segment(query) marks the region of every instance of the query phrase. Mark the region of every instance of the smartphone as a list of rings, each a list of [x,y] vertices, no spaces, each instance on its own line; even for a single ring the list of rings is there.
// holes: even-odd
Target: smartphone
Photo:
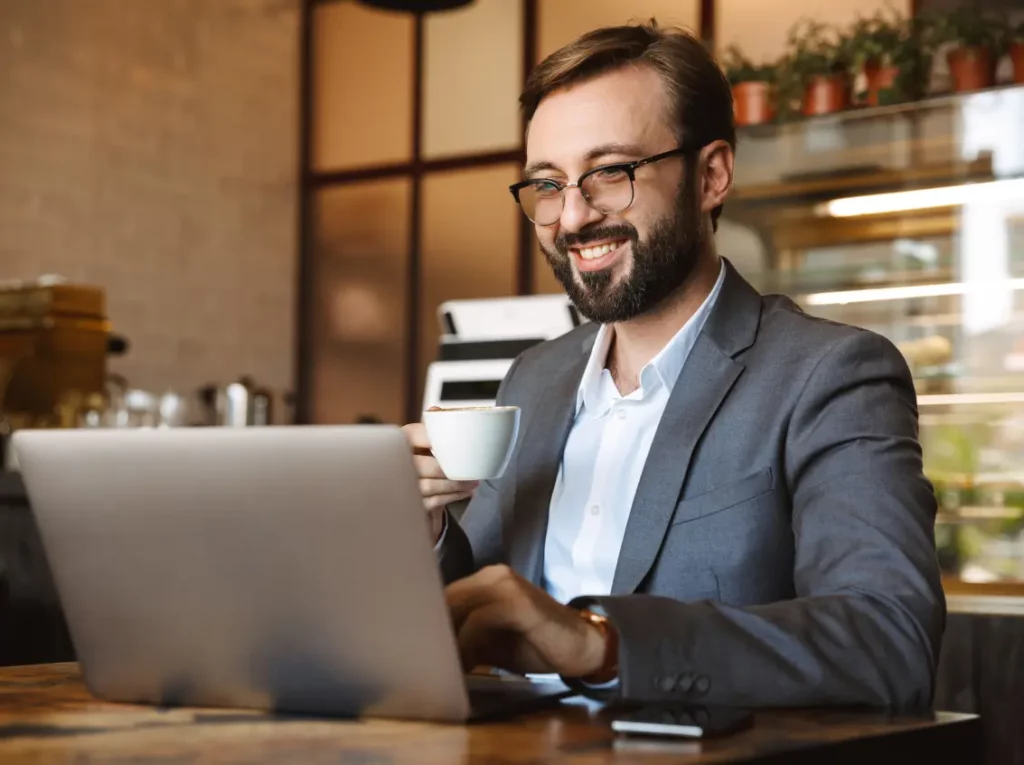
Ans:
[[[689,738],[710,738],[728,735],[751,727],[753,723],[753,712],[739,708],[668,705],[651,705],[612,720],[612,730],[620,733]]]

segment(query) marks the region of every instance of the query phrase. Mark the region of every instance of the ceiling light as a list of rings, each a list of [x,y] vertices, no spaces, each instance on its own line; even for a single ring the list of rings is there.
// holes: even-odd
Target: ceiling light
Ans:
[[[814,211],[818,216],[850,217],[955,206],[971,203],[991,204],[1000,202],[1024,200],[1024,177],[994,181],[958,184],[950,186],[899,191],[835,199],[815,206]]]
[[[850,303],[856,303],[965,294],[970,291],[1009,289],[1017,290],[1024,289],[1024,278],[1017,278],[974,283],[954,282],[899,286],[816,293],[808,294],[797,299],[808,305],[844,305]]]

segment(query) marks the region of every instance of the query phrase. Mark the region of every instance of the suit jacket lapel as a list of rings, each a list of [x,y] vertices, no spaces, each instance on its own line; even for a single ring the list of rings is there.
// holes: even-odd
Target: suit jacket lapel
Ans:
[[[504,532],[510,567],[540,587],[543,569],[543,557],[550,502],[566,441],[575,417],[578,387],[587,363],[594,338],[592,334],[581,342],[579,356],[560,370],[543,389],[520,446],[516,467],[516,488],[513,512],[505,521]]]
[[[702,334],[695,345],[674,388],[656,432],[634,499],[620,551],[611,594],[623,594],[635,591],[654,561],[679,497],[695,447],[732,385],[741,373],[743,366],[722,353]]]
[[[657,430],[635,495],[620,552],[611,594],[627,594],[635,591],[649,571],[658,553],[688,473],[694,451],[704,432],[745,367],[733,357],[753,343],[759,322],[761,304],[760,295],[726,262],[727,273],[719,296],[676,382]]]

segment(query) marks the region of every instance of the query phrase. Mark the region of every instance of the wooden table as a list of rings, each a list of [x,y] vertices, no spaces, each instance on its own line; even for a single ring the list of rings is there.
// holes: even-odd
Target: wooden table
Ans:
[[[714,742],[617,737],[608,726],[609,712],[589,702],[570,703],[559,709],[499,723],[461,726],[392,721],[349,721],[271,716],[256,712],[231,710],[163,709],[99,702],[87,694],[75,664],[54,664],[0,669],[0,762],[11,764],[32,762],[233,763],[441,763],[445,764],[562,762],[575,763],[783,763],[824,762],[834,765],[845,763],[974,763],[981,760],[977,717],[942,713],[914,718],[893,718],[878,714],[831,711],[760,713],[751,730]]]

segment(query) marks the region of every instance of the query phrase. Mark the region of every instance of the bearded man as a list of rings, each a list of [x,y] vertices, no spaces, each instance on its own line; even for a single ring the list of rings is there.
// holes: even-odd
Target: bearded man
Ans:
[[[915,391],[907,365],[892,343],[868,331],[810,317],[786,297],[761,295],[716,251],[713,232],[733,182],[735,135],[730,87],[704,46],[689,34],[649,24],[597,29],[554,53],[533,70],[521,99],[528,122],[524,179],[510,188],[573,304],[591,322],[517,357],[501,387],[497,403],[522,407],[522,424],[513,459],[501,479],[476,485],[449,481],[432,458],[422,425],[408,426],[459,642],[466,665],[484,663],[519,672],[555,672],[585,692],[644,702],[668,701],[747,706],[850,704],[913,708],[930,704],[946,610],[934,544],[935,495],[922,470]]]

